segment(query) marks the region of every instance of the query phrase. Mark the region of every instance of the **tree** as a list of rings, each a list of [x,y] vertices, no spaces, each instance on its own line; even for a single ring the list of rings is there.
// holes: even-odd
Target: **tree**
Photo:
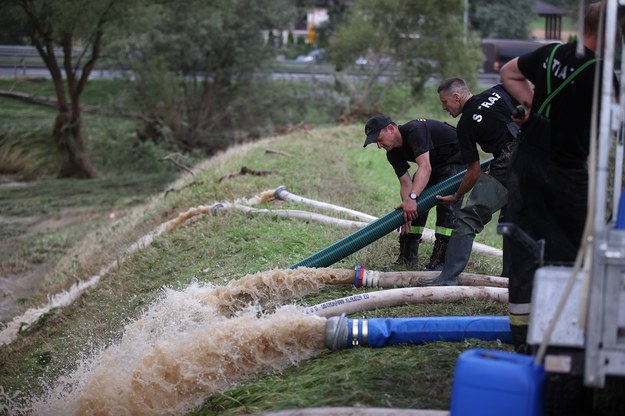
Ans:
[[[527,39],[530,37],[530,25],[536,16],[533,11],[533,6],[535,2],[532,0],[501,0],[497,2],[493,2],[489,0],[470,0],[470,19],[472,27],[480,33],[481,37],[486,38]]]
[[[124,2],[120,0],[103,0],[95,2],[88,0],[7,0],[0,8],[20,24],[27,27],[32,45],[34,45],[50,73],[54,87],[58,106],[58,112],[53,129],[53,137],[54,143],[61,156],[61,164],[59,168],[59,177],[91,178],[96,175],[86,151],[86,136],[81,115],[80,99],[90,75],[99,57],[107,25],[115,16]]]
[[[226,134],[251,126],[261,129],[267,121],[258,110],[268,111],[261,83],[268,74],[275,52],[274,48],[264,46],[263,31],[286,28],[294,14],[294,8],[289,0],[239,0],[217,1],[193,0],[181,1],[161,0],[145,4],[128,17],[134,24],[120,27],[118,49],[126,53],[135,77],[135,97],[147,118],[160,126],[164,135],[159,140],[173,139],[169,143],[183,150],[204,149],[209,153],[227,146],[229,139]]]
[[[355,0],[350,7],[347,23],[339,28],[331,43],[331,57],[338,68],[351,67],[358,57],[366,57],[367,63],[363,68],[368,77],[365,82],[352,89],[351,107],[347,112],[357,116],[365,116],[378,111],[377,106],[390,86],[396,83],[409,83],[414,100],[418,99],[427,80],[434,76],[441,78],[452,76],[461,76],[471,83],[482,60],[478,45],[469,32],[465,42],[463,34],[463,0],[442,0],[434,2],[426,0]],[[386,88],[379,88],[381,74],[387,79]]]
[[[24,45],[30,36],[28,27],[15,18],[15,13],[10,11],[7,3],[5,6],[0,5],[0,26],[2,29],[0,32],[0,44],[13,45]]]

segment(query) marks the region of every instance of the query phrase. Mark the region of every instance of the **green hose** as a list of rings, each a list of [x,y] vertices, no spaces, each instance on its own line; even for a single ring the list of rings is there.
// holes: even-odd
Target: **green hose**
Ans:
[[[379,218],[375,221],[361,229],[303,260],[290,266],[289,269],[294,269],[298,267],[327,267],[352,254],[398,228],[404,223],[403,213],[402,209],[396,209]],[[435,206],[437,202],[436,195],[449,195],[454,193],[458,188],[466,172],[465,170],[425,190],[418,199],[417,210],[418,214],[422,214]],[[481,170],[485,170],[493,159],[490,158],[480,163]]]

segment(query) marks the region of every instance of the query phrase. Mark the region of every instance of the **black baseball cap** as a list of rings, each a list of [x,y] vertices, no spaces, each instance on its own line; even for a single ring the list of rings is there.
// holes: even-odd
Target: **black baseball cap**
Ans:
[[[365,141],[363,147],[375,142],[378,138],[380,131],[392,123],[391,119],[384,115],[376,115],[369,119],[366,124],[365,127],[366,140]]]

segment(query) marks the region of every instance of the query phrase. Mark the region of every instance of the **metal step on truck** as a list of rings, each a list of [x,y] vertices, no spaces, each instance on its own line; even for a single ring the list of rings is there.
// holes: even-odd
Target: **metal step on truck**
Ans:
[[[594,116],[589,162],[589,206],[585,237],[577,260],[572,267],[546,266],[539,268],[535,275],[528,340],[536,352],[536,363],[543,362],[545,370],[552,380],[560,378],[560,383],[547,382],[545,400],[566,401],[587,407],[590,396],[599,389],[603,389],[612,378],[625,378],[625,196],[623,192],[623,168],[625,117],[625,55],[618,17],[625,11],[625,0],[607,0],[605,6],[605,27],[604,48],[601,54],[602,64],[596,85],[597,96],[595,101],[600,109]],[[558,409],[558,403],[548,404],[546,408]],[[615,75],[619,82],[617,87],[614,82]]]

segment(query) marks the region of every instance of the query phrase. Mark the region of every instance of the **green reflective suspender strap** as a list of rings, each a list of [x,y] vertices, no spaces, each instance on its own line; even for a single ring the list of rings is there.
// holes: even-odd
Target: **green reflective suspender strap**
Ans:
[[[546,114],[544,114],[547,118],[549,117],[550,103],[561,90],[567,85],[582,71],[587,67],[592,64],[596,62],[596,58],[591,59],[583,64],[576,70],[572,74],[567,77],[561,85],[552,92],[551,89],[551,71],[553,59],[556,51],[561,45],[561,43],[553,48],[548,61],[547,68],[547,90],[548,96],[539,108],[538,113],[542,115],[546,107]]]
[[[560,43],[553,48],[548,61],[547,66],[547,80],[546,78],[547,86],[547,92],[548,96],[539,109],[539,114],[542,114],[546,103],[550,102],[553,97],[551,93],[552,93],[551,88],[551,72],[553,59],[555,55],[556,50],[562,45]],[[548,114],[550,108],[546,110]]]

